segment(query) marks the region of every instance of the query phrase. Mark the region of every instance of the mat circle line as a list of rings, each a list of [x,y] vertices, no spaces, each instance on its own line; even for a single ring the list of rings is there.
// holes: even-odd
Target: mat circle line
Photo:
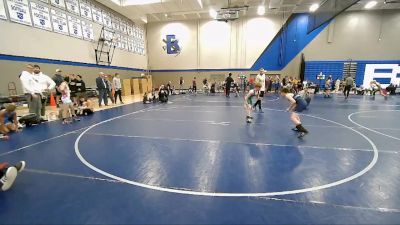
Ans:
[[[372,160],[365,168],[349,177],[326,184],[307,188],[284,191],[272,192],[250,193],[209,192],[203,192],[191,190],[174,189],[172,188],[155,186],[130,180],[111,174],[96,167],[88,162],[81,154],[79,148],[79,142],[84,135],[93,128],[97,126],[111,121],[126,116],[146,111],[145,109],[126,114],[100,122],[91,126],[82,132],[77,138],[74,145],[76,155],[83,164],[94,171],[108,177],[119,181],[125,183],[140,187],[158,191],[180,194],[197,196],[220,197],[262,197],[279,196],[303,193],[325,189],[340,185],[351,181],[363,175],[372,169],[377,162],[379,155],[378,150],[374,142],[362,133],[352,128],[340,123],[316,116],[303,114],[302,115],[318,119],[339,125],[351,130],[367,140],[373,149],[374,155]],[[268,110],[279,111],[285,112],[284,110],[272,109]]]

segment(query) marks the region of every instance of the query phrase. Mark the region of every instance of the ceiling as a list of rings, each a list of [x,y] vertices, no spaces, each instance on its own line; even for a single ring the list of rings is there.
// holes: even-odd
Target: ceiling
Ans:
[[[120,5],[133,0],[96,0],[99,2],[107,6],[138,23],[151,22],[169,21],[176,20],[206,19],[210,19],[209,10],[214,9],[218,10],[222,7],[228,7],[228,0],[161,0],[157,3],[142,5],[134,5],[120,6]],[[314,3],[321,3],[327,0],[230,0],[230,6],[241,6],[248,5],[249,7],[248,12],[241,12],[242,16],[257,16],[257,7],[262,4],[264,4],[266,8],[266,14],[280,14],[284,13],[288,15],[294,13],[308,12],[310,6]],[[384,0],[377,0],[378,4],[374,9],[400,9],[400,3],[384,4]],[[365,4],[370,0],[361,0],[348,10],[363,10]],[[398,1],[396,0],[386,0],[389,1]]]

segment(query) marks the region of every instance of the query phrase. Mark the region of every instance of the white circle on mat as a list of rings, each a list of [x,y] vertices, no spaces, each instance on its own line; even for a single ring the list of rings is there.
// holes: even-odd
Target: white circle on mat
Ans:
[[[245,193],[216,192],[205,192],[190,190],[184,190],[165,187],[154,186],[126,179],[109,173],[96,167],[87,161],[81,154],[79,148],[79,143],[81,139],[88,131],[97,126],[111,121],[122,117],[146,111],[146,109],[126,114],[106,120],[91,126],[82,132],[78,137],[75,142],[75,153],[82,163],[91,169],[105,176],[119,181],[125,183],[144,188],[165,192],[180,194],[200,196],[223,197],[258,197],[281,196],[286,195],[303,193],[325,189],[340,185],[351,181],[363,175],[373,168],[377,161],[379,155],[378,150],[374,142],[366,136],[360,132],[354,129],[343,124],[316,116],[312,115],[301,114],[305,116],[322,120],[344,127],[358,134],[362,137],[369,142],[373,149],[373,158],[369,164],[365,168],[349,177],[342,179],[326,184],[307,188],[283,191],[273,192]],[[283,111],[285,110],[269,109],[267,110],[279,111]]]

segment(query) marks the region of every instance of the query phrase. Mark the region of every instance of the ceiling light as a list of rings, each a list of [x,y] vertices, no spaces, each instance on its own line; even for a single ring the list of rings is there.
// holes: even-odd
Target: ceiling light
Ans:
[[[265,14],[265,6],[259,6],[257,10],[257,14],[260,15],[260,16]]]
[[[370,9],[374,7],[377,3],[376,1],[372,1],[368,2],[365,6],[366,9]]]
[[[217,13],[214,9],[210,9],[209,11],[209,15],[213,18],[215,19],[217,17]]]
[[[121,4],[125,6],[130,5],[143,5],[147,4],[162,3],[162,1],[160,0],[124,0],[120,1],[124,4]]]
[[[310,12],[314,12],[319,8],[319,4],[312,4],[309,9]]]

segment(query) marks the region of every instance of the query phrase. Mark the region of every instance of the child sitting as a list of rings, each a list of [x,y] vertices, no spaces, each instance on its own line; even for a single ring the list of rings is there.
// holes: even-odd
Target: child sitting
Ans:
[[[0,110],[0,139],[2,139],[7,140],[9,137],[6,135],[10,132],[18,132],[18,123],[16,109],[16,105],[12,104],[10,104],[5,107],[5,109]]]
[[[92,101],[82,96],[79,98],[78,105],[78,110],[77,114],[80,115],[90,115],[94,113],[94,105]]]

